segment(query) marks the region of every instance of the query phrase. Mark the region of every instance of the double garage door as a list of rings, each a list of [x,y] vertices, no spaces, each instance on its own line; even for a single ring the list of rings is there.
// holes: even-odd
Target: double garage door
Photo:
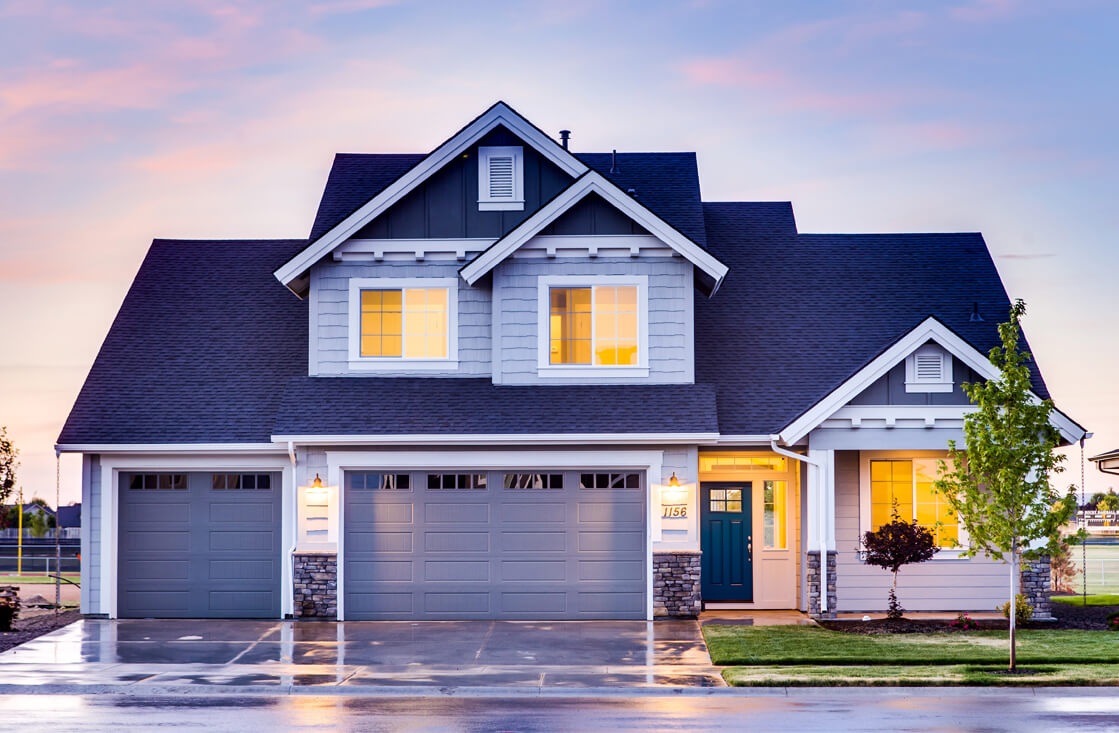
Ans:
[[[383,473],[347,471],[345,477],[343,590],[346,619],[644,619],[646,614],[646,531],[643,474],[636,472],[530,472]]]
[[[644,619],[648,568],[644,476],[642,472],[398,472],[344,471],[343,564],[340,582],[346,620],[377,619]],[[119,490],[118,613],[119,617],[278,618],[281,613],[281,482],[279,473],[190,472],[121,474]]]
[[[122,473],[119,486],[118,615],[122,617],[247,618],[278,618],[280,614],[281,579],[281,485],[279,473],[192,473]]]

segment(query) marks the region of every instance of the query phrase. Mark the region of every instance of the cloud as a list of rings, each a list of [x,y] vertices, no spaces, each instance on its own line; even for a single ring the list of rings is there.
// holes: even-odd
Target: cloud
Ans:
[[[1029,260],[1046,259],[1055,257],[1056,253],[1009,253],[997,255],[1000,259],[1023,260]]]
[[[957,20],[972,23],[979,23],[1005,19],[1011,17],[1018,11],[1019,7],[1017,0],[975,0],[974,2],[954,7],[949,10],[949,16]]]
[[[313,15],[328,15],[354,13],[391,6],[397,4],[397,0],[332,0],[328,2],[312,3],[307,10]]]

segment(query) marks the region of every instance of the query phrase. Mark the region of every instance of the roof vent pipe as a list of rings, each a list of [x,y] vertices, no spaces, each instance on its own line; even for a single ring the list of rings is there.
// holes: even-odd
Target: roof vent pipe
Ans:
[[[564,149],[567,150],[569,149],[569,142],[571,131],[566,129],[559,132],[561,144]]]
[[[617,153],[616,149],[612,150],[611,167],[609,173],[614,174],[618,172],[616,158]]]
[[[973,307],[972,312],[969,319],[972,322],[980,322],[985,321],[979,312],[978,302],[973,302]]]

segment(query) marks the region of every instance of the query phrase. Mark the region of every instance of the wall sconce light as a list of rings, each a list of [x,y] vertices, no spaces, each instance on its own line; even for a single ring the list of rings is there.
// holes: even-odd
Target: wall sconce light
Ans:
[[[309,488],[320,489],[324,488],[322,482],[321,478],[317,472],[314,479]]]
[[[661,490],[662,518],[687,518],[688,491],[681,482],[674,472]]]
[[[672,472],[671,476],[668,482],[668,487],[676,488],[680,487],[680,482],[675,473],[676,472]]]

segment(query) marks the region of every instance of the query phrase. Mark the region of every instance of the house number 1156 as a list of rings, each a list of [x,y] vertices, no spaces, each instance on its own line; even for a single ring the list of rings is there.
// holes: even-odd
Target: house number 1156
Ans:
[[[667,518],[687,518],[687,505],[667,505],[663,507],[663,512],[662,517]]]

